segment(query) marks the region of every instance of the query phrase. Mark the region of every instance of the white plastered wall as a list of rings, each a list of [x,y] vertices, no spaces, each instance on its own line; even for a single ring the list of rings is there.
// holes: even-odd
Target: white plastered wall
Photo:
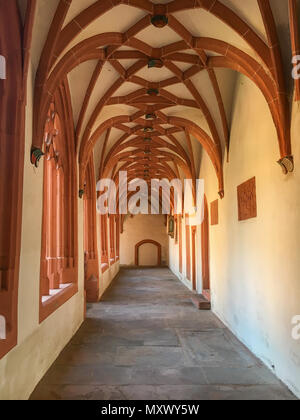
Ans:
[[[167,229],[165,225],[165,217],[162,215],[137,215],[132,218],[128,216],[124,224],[124,231],[121,235],[120,248],[120,255],[121,259],[120,261],[122,265],[131,266],[135,265],[135,245],[141,241],[150,239],[156,241],[162,245],[162,264],[168,264],[168,240]],[[153,258],[157,260],[157,247],[149,248],[149,250],[153,255]],[[139,251],[143,252],[142,247]]]
[[[300,115],[298,103],[293,105],[292,132],[292,142],[295,165],[295,172],[287,176],[283,175],[278,164],[279,152],[276,131],[267,105],[262,95],[253,83],[243,76],[239,76],[233,112],[230,146],[230,162],[224,164],[225,198],[219,201],[219,226],[210,226],[210,270],[213,310],[228,327],[300,398],[300,340],[296,341],[292,337],[292,318],[300,313],[300,261],[299,256],[300,238],[300,147],[297,134],[300,128]],[[258,217],[244,222],[238,222],[237,186],[253,177],[256,176]],[[209,206],[211,202],[217,199],[218,185],[214,169],[205,151],[201,163],[200,178],[205,179],[205,191]],[[171,240],[170,247],[170,267],[178,275],[178,247]],[[197,230],[197,276],[201,289],[201,228]],[[183,229],[183,274],[185,271],[185,234]]]

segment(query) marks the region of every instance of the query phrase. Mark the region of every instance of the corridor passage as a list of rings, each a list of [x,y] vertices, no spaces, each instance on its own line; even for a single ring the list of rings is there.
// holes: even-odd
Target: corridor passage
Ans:
[[[200,312],[192,304],[190,300],[192,293],[187,290],[168,269],[122,269],[119,277],[108,291],[100,303],[88,305],[87,320],[60,356],[33,393],[32,399],[130,400],[138,399],[155,400],[206,400],[229,399],[290,399],[294,398],[287,388],[245,348],[211,312]]]

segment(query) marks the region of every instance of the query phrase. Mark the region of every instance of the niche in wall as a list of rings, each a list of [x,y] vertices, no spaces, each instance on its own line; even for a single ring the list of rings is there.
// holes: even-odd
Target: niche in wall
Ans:
[[[154,245],[157,249],[157,266],[161,266],[162,264],[162,259],[161,257],[162,253],[162,249],[161,245],[157,242],[152,240],[143,240],[135,245],[135,264],[136,266],[140,266],[140,260],[141,262],[140,253],[140,248],[144,245],[149,244]]]
[[[45,151],[44,174],[43,215],[41,261],[40,296],[40,323],[44,320],[74,295],[78,290],[77,280],[78,276],[77,216],[77,182],[75,145],[72,131],[65,122],[69,111],[64,105],[67,89],[66,81],[55,94],[55,99],[50,106],[45,127],[44,146]]]

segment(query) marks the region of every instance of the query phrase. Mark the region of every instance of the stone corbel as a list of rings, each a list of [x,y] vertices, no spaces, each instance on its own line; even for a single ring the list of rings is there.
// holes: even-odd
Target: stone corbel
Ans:
[[[220,198],[223,199],[225,195],[224,190],[220,190],[218,194],[219,194]]]
[[[32,147],[31,150],[31,155],[30,159],[32,164],[37,168],[38,168],[40,159],[45,155],[40,148]]]
[[[282,158],[277,162],[281,167],[284,174],[292,173],[294,170],[294,159],[292,155],[290,155]]]

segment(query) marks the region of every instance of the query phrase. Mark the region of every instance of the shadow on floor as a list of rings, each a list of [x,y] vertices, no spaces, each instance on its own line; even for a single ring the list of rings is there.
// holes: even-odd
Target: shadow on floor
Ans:
[[[105,295],[100,303],[88,305],[87,318],[84,324],[50,369],[32,394],[31,400],[60,400],[238,400],[265,399],[272,400],[295,399],[286,387],[257,359],[248,351],[210,311],[199,312],[192,304],[190,299],[192,295],[167,268],[163,268],[155,269],[122,269],[118,279]]]

